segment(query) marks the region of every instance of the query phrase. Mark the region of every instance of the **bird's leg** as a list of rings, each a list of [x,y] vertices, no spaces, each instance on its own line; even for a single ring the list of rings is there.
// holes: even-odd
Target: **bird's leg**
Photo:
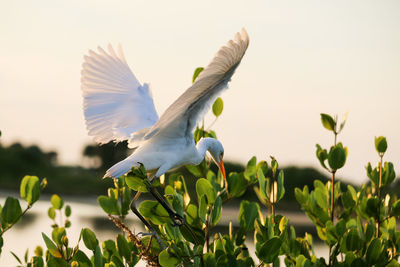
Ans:
[[[135,202],[140,194],[137,194],[132,200],[130,204],[130,208],[135,215],[142,221],[149,230],[151,232],[150,234],[155,237],[160,248],[162,250],[166,249],[166,247],[164,243],[161,239],[158,234],[155,230],[150,224],[140,213],[137,209],[136,206]],[[144,235],[146,234],[141,233]]]
[[[181,226],[185,224],[185,219],[177,213],[170,207],[169,203],[156,189],[152,184],[156,179],[153,179],[149,181],[151,182],[146,182],[146,188],[163,207],[168,212],[169,216],[173,222],[173,226]]]

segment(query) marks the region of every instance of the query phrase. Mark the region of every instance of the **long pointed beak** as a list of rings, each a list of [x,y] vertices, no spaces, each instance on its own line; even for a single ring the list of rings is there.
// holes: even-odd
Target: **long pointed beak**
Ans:
[[[222,158],[221,156],[219,164],[219,168],[225,180],[226,180],[226,175],[224,165]]]

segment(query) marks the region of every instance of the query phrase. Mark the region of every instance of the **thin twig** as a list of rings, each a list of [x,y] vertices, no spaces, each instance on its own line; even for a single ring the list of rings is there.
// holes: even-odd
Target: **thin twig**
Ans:
[[[140,251],[138,256],[142,259],[147,262],[148,266],[160,266],[157,260],[157,255],[152,255],[147,251],[142,242],[140,238],[135,235],[125,224],[118,219],[113,216],[109,214],[108,215],[109,219],[119,228],[125,232],[126,232],[129,238],[136,246],[139,250]]]
[[[379,179],[377,187],[377,193],[379,201],[378,208],[378,217],[376,221],[376,238],[380,237],[379,236],[379,230],[381,221],[380,220],[380,215],[381,197],[381,187],[382,173],[383,155],[381,154],[380,153],[379,171]]]

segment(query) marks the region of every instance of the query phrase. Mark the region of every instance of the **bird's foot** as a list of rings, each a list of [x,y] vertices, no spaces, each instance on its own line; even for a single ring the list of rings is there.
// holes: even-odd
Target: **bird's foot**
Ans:
[[[180,226],[184,225],[186,221],[185,222],[185,218],[176,213],[172,213],[171,215],[170,213],[170,217],[172,221],[172,226]]]
[[[149,231],[151,232],[140,232],[136,235],[144,237],[147,236],[151,236],[155,238],[156,238],[156,240],[161,250],[167,249],[166,248],[166,246],[159,236],[157,232],[154,230]]]
[[[141,237],[153,235],[153,232],[140,232],[136,234],[137,236]]]

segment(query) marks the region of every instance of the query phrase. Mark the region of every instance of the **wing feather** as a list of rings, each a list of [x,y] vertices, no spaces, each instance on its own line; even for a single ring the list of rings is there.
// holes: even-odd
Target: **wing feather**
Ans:
[[[145,84],[142,86],[128,66],[120,46],[119,46],[117,54],[111,45],[108,45],[108,53],[99,47],[97,53],[89,49],[89,55],[84,56],[84,62],[82,66],[81,77],[81,85],[83,97],[83,105],[86,124],[89,134],[94,137],[94,141],[103,144],[113,140],[116,141],[129,140],[137,145],[137,138],[134,140],[133,136],[142,138],[144,129],[154,125],[158,118],[149,86]],[[138,130],[141,133],[135,135]]]
[[[191,135],[197,124],[204,114],[210,107],[217,97],[227,86],[235,70],[238,66],[246,51],[249,44],[249,37],[244,28],[242,32],[236,34],[234,40],[230,40],[227,44],[220,49],[206,68],[199,75],[193,85],[189,88],[172,104],[168,108],[156,123],[143,138],[148,139],[154,136],[159,135],[174,137],[181,137]]]

